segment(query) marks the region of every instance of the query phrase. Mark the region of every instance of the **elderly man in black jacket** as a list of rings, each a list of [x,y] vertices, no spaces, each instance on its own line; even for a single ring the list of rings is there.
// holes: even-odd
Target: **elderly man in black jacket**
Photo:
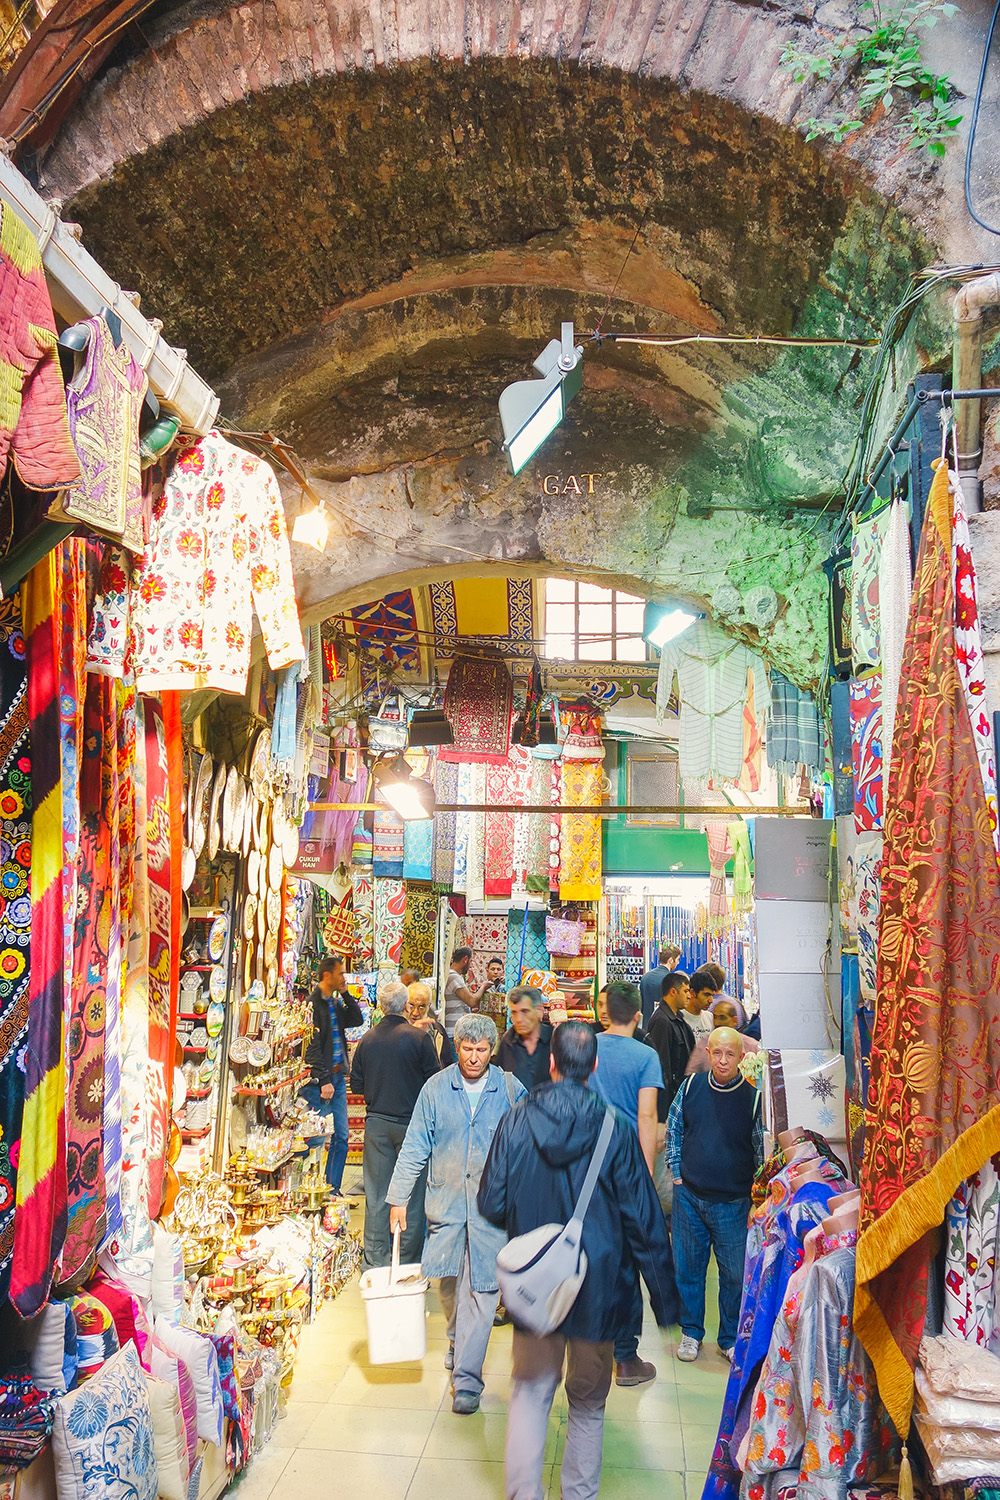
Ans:
[[[334,956],[320,961],[317,984],[311,995],[313,1032],[306,1050],[305,1061],[310,1071],[310,1078],[300,1091],[312,1109],[332,1118],[332,1132],[326,1163],[326,1179],[333,1197],[341,1197],[342,1179],[348,1153],[348,1125],[347,1082],[350,1066],[346,1029],[361,1026],[364,1018],[357,1002],[347,990],[342,958]],[[321,1136],[309,1144],[323,1141]]]
[[[351,1091],[364,1097],[366,1105],[363,1164],[366,1205],[364,1233],[364,1260],[367,1267],[387,1266],[391,1260],[390,1210],[386,1197],[415,1104],[425,1082],[440,1071],[437,1051],[429,1033],[417,1029],[407,1021],[404,1014],[409,998],[407,989],[398,982],[381,991],[378,998],[384,1019],[361,1039],[356,1049],[351,1072]],[[407,1206],[407,1229],[401,1232],[400,1255],[404,1263],[420,1261],[425,1229],[424,1204],[427,1169],[420,1174]]]
[[[629,1318],[639,1268],[648,1288],[653,1314],[661,1328],[675,1324],[680,1313],[670,1245],[652,1181],[635,1132],[625,1119],[619,1116],[583,1227],[582,1242],[589,1268],[572,1309],[558,1331],[542,1338],[515,1326],[513,1337],[513,1389],[508,1408],[506,1451],[506,1494],[509,1500],[539,1500],[549,1413],[565,1364],[569,1422],[561,1479],[562,1500],[595,1500],[601,1473],[604,1411],[613,1373],[613,1341]],[[586,1086],[597,1060],[596,1039],[588,1025],[568,1021],[554,1031],[551,1050],[551,1082],[536,1089],[501,1120],[482,1177],[478,1197],[479,1211],[514,1237],[550,1223],[567,1223],[586,1174],[606,1110],[605,1102]]]

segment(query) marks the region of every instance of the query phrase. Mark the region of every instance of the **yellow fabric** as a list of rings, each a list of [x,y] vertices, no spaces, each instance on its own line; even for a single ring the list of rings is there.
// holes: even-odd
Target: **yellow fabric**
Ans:
[[[601,820],[599,815],[564,813],[561,819],[560,864],[560,899],[566,901],[598,901],[602,895],[601,877],[602,869]],[[600,805],[602,765],[593,761],[564,761],[562,767],[563,799],[565,805],[588,806]]]
[[[21,368],[0,357],[0,429],[6,432],[13,432],[17,425],[21,409],[24,372]]]
[[[41,265],[41,258],[36,240],[28,228],[15,212],[3,204],[0,208],[0,253],[7,257],[17,270],[26,275],[38,269]]]
[[[951,544],[953,506],[949,482],[947,462],[943,459],[934,459],[931,466],[935,471],[928,498],[928,503],[936,526],[945,545],[950,548]]]
[[[507,636],[509,629],[509,612],[507,578],[456,579],[453,584],[458,635],[488,635]]]

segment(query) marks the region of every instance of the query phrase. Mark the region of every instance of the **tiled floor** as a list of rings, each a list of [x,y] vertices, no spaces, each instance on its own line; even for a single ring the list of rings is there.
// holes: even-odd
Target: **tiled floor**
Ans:
[[[480,1412],[471,1418],[452,1415],[448,1374],[443,1370],[444,1322],[434,1292],[429,1296],[428,1352],[422,1366],[368,1366],[364,1311],[356,1284],[351,1284],[304,1330],[286,1413],[268,1444],[228,1492],[232,1500],[304,1500],[312,1497],[377,1494],[380,1500],[503,1500],[503,1455],[510,1362],[510,1328],[495,1329],[486,1361],[486,1387]],[[606,1500],[699,1500],[716,1432],[727,1370],[710,1337],[695,1365],[682,1365],[675,1359],[675,1341],[656,1328],[648,1313],[640,1352],[658,1366],[658,1378],[649,1385],[629,1390],[612,1387],[607,1406],[601,1496]],[[559,1498],[559,1468],[566,1437],[566,1403],[561,1388],[553,1407],[544,1480],[551,1500]],[[715,1297],[714,1276],[709,1291],[710,1307]]]

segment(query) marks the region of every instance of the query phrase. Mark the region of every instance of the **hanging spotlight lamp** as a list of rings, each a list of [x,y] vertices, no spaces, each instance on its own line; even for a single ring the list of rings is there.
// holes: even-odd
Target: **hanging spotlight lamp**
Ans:
[[[413,821],[432,818],[436,801],[434,789],[427,781],[413,776],[411,768],[401,754],[391,758],[378,761],[373,765],[371,772],[372,781],[385,802],[395,810],[404,821]]]
[[[542,379],[516,382],[506,387],[499,397],[499,410],[504,436],[504,444],[513,474],[517,475],[562,420],[569,402],[582,386],[582,346],[574,346],[574,327],[572,321],[561,324],[561,339],[552,339],[532,365]]]
[[[424,747],[450,745],[455,741],[450,722],[441,707],[415,710],[409,722],[408,744],[414,747]]]
[[[646,641],[656,648],[660,648],[689,628],[700,616],[677,606],[666,605],[649,602],[644,606],[643,635]]]

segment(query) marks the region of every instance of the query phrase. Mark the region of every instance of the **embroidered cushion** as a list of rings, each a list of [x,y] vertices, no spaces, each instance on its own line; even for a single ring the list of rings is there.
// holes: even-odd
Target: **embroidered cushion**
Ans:
[[[211,1333],[210,1338],[218,1356],[220,1378],[225,1414],[232,1421],[239,1421],[240,1413],[240,1388],[236,1368],[236,1359],[235,1338],[233,1333]]]
[[[131,1343],[117,1353],[81,1388],[55,1400],[53,1440],[58,1500],[157,1500],[157,1473],[151,1417],[145,1379],[135,1347]]]
[[[218,1446],[222,1445],[223,1435],[224,1411],[217,1354],[209,1338],[181,1326],[172,1324],[160,1315],[155,1321],[155,1333],[169,1351],[184,1361],[193,1379],[197,1403],[197,1428],[199,1437]]]
[[[33,1317],[21,1325],[19,1338],[28,1355],[29,1370],[34,1383],[43,1391],[63,1394],[73,1385],[77,1366],[77,1334],[75,1321],[70,1307],[65,1301],[52,1301]]]
[[[80,1293],[67,1299],[72,1312],[77,1331],[77,1384],[81,1383],[92,1377],[113,1354],[117,1353],[120,1347],[113,1319],[109,1310],[98,1299],[87,1293]]]
[[[107,1307],[113,1317],[120,1347],[123,1348],[130,1340],[135,1344],[141,1360],[145,1363],[147,1347],[152,1337],[148,1319],[141,1303],[122,1281],[111,1278],[99,1269],[92,1279],[87,1290]]]
[[[154,1376],[175,1386],[178,1390],[185,1429],[189,1468],[194,1466],[198,1440],[197,1421],[197,1400],[192,1376],[184,1361],[171,1353],[158,1338],[154,1337],[150,1355],[151,1370]]]
[[[181,1410],[179,1391],[176,1386],[147,1374],[146,1383],[151,1415],[158,1477],[158,1493],[161,1500],[186,1500],[190,1475],[186,1436]]]

